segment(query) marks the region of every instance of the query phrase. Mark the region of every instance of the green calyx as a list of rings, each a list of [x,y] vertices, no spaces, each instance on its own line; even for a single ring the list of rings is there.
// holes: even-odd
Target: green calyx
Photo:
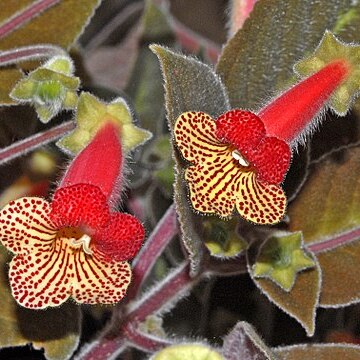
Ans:
[[[237,220],[234,218],[230,220],[225,222],[217,218],[209,218],[204,221],[204,234],[205,244],[209,251],[211,255],[219,257],[233,257],[237,255],[246,249],[249,245],[242,239],[241,239],[237,232]]]
[[[223,356],[218,352],[207,345],[195,343],[190,343],[184,344],[173,345],[166,348],[153,355],[149,360],[181,360],[185,359],[200,360],[225,360]]]
[[[18,82],[10,93],[11,97],[21,103],[29,103],[33,104],[41,121],[46,123],[63,109],[72,109],[76,107],[77,101],[77,89],[79,88],[80,82],[78,78],[73,76],[73,66],[70,58],[62,56],[52,58],[42,66],[30,73],[23,79]]]
[[[296,280],[297,273],[304,270],[315,266],[314,260],[303,250],[302,236],[301,232],[294,232],[296,233],[280,234],[269,238],[260,250],[259,254],[253,268],[253,276],[260,278],[267,278],[273,281],[285,291],[291,291]]]
[[[326,31],[320,43],[314,53],[294,65],[294,70],[300,77],[304,78],[309,76],[320,70],[328,64],[334,61],[342,60],[350,66],[350,70],[349,74],[346,78],[337,88],[333,93],[329,101],[329,106],[339,115],[344,116],[349,109],[354,99],[358,95],[360,88],[360,45],[346,44],[335,37],[330,31]]]
[[[116,99],[112,102],[108,104],[101,101],[91,94],[83,92],[80,96],[77,107],[76,120],[77,126],[75,130],[57,142],[57,145],[66,152],[73,154],[77,154],[88,144],[98,131],[106,122],[110,121],[117,125],[119,129],[124,152],[126,153],[143,143],[151,137],[151,133],[134,125],[133,118],[130,110],[125,101],[121,98]]]

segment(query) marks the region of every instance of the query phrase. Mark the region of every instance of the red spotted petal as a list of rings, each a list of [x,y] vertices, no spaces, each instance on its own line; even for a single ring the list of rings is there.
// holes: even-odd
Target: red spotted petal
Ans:
[[[77,252],[74,261],[74,280],[72,283],[72,296],[74,300],[80,303],[91,304],[113,304],[119,302],[125,295],[131,280],[132,273],[130,265],[125,261],[116,261],[107,259],[95,249],[92,255],[88,255],[81,251]]]
[[[291,151],[287,143],[275,137],[265,137],[260,143],[254,151],[248,153],[247,158],[252,164],[256,168],[258,180],[267,182],[271,184],[278,184],[282,182],[290,165],[291,155]]]
[[[249,150],[253,150],[267,134],[263,123],[259,117],[248,111],[236,109],[227,112],[219,117],[216,121],[216,136],[225,143],[229,143],[236,147],[243,155],[247,154]]]
[[[110,219],[110,214],[106,198],[105,196],[98,187],[90,184],[78,184],[60,188],[55,192],[52,203],[52,207],[50,215],[51,220],[59,227],[68,226],[85,226],[96,230],[105,226]]]
[[[15,256],[10,265],[9,278],[13,296],[18,303],[26,308],[39,309],[60,305],[70,297],[79,303],[94,304],[112,304],[120,301],[124,296],[131,279],[131,268],[127,262],[108,261],[102,254],[94,250],[92,255],[86,254],[81,247],[72,245],[71,240],[65,237],[59,237],[53,242],[53,246],[46,251],[40,249],[32,254]]]
[[[49,217],[50,209],[50,204],[45,200],[41,198],[31,197],[24,197],[11,202],[0,211],[0,240],[3,245],[16,254],[28,254],[34,250],[51,248],[53,240],[57,230],[55,225],[51,221]]]
[[[130,260],[136,255],[140,248],[144,239],[145,233],[143,226],[135,217],[129,214],[117,213],[111,215],[110,221],[107,227],[98,232],[94,237],[94,243],[97,249],[99,250],[111,259],[118,261]]]

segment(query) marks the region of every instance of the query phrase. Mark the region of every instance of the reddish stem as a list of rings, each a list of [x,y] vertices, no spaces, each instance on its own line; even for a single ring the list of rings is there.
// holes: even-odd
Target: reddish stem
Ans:
[[[99,340],[77,357],[77,360],[90,360],[111,358],[120,353],[125,348],[127,341],[137,347],[150,352],[157,350],[171,343],[169,340],[155,337],[138,331],[138,325],[150,315],[157,312],[177,298],[182,295],[198,281],[201,277],[193,278],[189,277],[189,263],[187,262],[181,265],[157,285],[145,296],[139,301],[134,303],[127,314],[117,334],[114,334],[114,322],[106,329]]]
[[[177,234],[178,231],[176,209],[173,203],[163,216],[145,243],[145,244],[133,262],[133,283],[127,296],[130,300],[136,296],[151,270],[155,262],[173,237]]]
[[[75,124],[73,121],[69,121],[57,126],[52,128],[41,133],[38,133],[23,140],[17,142],[7,147],[0,150],[0,165],[25,154],[28,152],[55,140],[75,128]]]
[[[234,0],[232,1],[231,10],[231,25],[229,33],[230,36],[234,35],[243,25],[245,21],[249,16],[252,11],[255,4],[257,0]]]
[[[0,39],[8,35],[17,28],[23,25],[28,22],[36,16],[37,16],[42,12],[56,4],[60,2],[60,0],[40,0],[31,4],[27,7],[21,10],[8,19],[7,21],[0,25]]]
[[[51,57],[57,55],[61,55],[65,54],[62,48],[56,46],[43,44],[45,45],[38,45],[21,47],[0,52],[0,66],[4,66],[25,61]]]
[[[333,238],[321,242],[313,243],[307,246],[307,248],[315,254],[316,254],[334,249],[340,246],[346,245],[354,241],[360,237],[360,229],[358,228],[356,229],[339,235]]]
[[[76,157],[71,163],[58,188],[78,184],[89,184],[97,186],[107,198],[111,198],[118,190],[121,179],[121,175],[123,162],[123,157],[121,144],[121,140],[119,136],[119,130],[117,126],[111,122],[107,122],[97,133],[93,139]]]
[[[351,69],[348,63],[344,60],[338,60],[330,63],[316,73],[294,86],[274,100],[259,112],[259,116],[263,121],[269,136],[275,136],[289,143],[297,137],[297,136],[310,122],[320,111],[334,91],[350,73]]]

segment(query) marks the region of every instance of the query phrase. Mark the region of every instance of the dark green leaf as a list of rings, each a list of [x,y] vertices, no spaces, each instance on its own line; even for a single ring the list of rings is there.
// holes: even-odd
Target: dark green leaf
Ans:
[[[232,107],[257,109],[269,95],[283,89],[292,77],[292,67],[294,63],[315,49],[322,37],[326,29],[345,30],[351,31],[351,36],[347,35],[343,40],[360,41],[360,33],[354,31],[360,8],[360,4],[349,0],[331,0],[327,1],[317,0],[308,1],[298,0],[285,1],[279,0],[258,1],[251,15],[244,25],[227,44],[224,48],[216,69],[221,76],[228,91]],[[349,10],[352,10],[352,15],[339,27],[339,19],[344,19]]]

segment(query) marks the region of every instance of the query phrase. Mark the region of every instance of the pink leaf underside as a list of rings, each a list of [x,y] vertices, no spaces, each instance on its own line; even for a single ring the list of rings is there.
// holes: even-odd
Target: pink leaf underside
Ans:
[[[253,168],[246,168],[240,165],[238,161],[232,155],[233,148],[228,144],[222,143],[216,136],[216,123],[209,115],[199,112],[188,112],[181,115],[176,121],[174,131],[176,144],[184,158],[193,164],[186,169],[185,177],[189,185],[191,203],[195,210],[203,213],[216,214],[222,217],[227,217],[232,215],[235,206],[240,215],[250,221],[262,224],[272,224],[280,221],[284,214],[286,206],[286,197],[282,189],[276,185],[259,182]]]
[[[103,229],[97,234],[94,237],[96,247],[105,254],[118,261],[130,260],[135,256],[140,249],[144,239],[145,233],[143,226],[135,217],[129,214],[119,213],[113,213],[111,217],[110,221],[107,227]]]
[[[81,246],[71,244],[71,238],[79,238],[83,233],[73,228],[64,228],[58,231],[49,219],[50,203],[40,198],[22,198],[7,205],[0,213],[0,239],[7,248],[17,254],[11,262],[9,275],[13,296],[19,304],[29,308],[38,309],[59,305],[71,297],[77,302],[91,304],[103,303],[107,304],[119,302],[124,296],[131,279],[131,268],[127,262],[105,261],[104,256],[91,246],[92,255],[86,254]]]

